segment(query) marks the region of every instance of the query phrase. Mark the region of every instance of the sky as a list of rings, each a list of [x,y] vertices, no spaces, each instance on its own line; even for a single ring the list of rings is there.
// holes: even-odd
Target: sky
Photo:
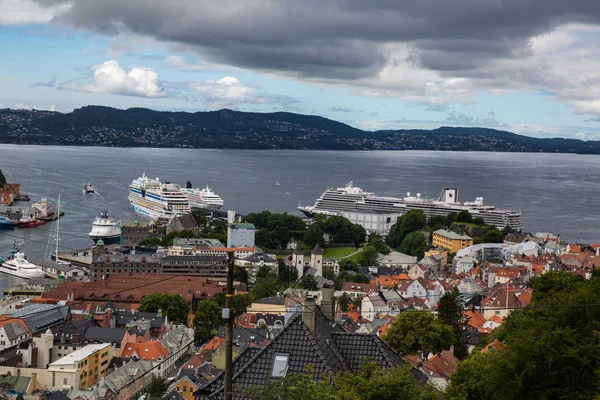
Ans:
[[[86,105],[103,105],[126,109],[132,107],[195,112],[222,109],[262,112],[284,111],[325,116],[366,130],[416,128],[432,129],[441,126],[478,126],[499,129],[537,137],[565,137],[600,141],[600,1],[596,0],[255,0],[95,0],[0,0],[0,108],[34,108],[67,112]]]

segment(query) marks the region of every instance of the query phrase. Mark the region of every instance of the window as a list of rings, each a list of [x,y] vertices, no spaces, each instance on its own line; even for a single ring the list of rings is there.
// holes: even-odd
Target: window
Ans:
[[[289,354],[277,354],[276,352],[273,365],[271,377],[285,377],[287,372]]]
[[[63,385],[67,385],[68,383],[68,382],[67,378],[63,378]]]
[[[187,392],[187,386],[184,386],[183,388],[183,392]]]

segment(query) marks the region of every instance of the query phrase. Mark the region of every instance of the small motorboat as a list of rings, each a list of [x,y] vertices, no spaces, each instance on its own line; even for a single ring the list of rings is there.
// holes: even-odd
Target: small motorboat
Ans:
[[[45,224],[45,221],[36,219],[35,217],[23,217],[17,221],[17,225],[21,228],[26,227],[34,227],[39,226]]]
[[[95,188],[89,181],[85,186],[84,190],[86,194],[87,193],[93,193],[95,192]]]

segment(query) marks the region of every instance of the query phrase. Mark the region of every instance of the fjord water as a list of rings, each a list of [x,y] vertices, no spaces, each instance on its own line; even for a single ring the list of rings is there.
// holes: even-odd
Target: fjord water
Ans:
[[[369,152],[303,151],[186,150],[182,149],[60,147],[0,145],[0,166],[9,182],[20,182],[22,192],[30,195],[32,202],[47,196],[55,206],[60,192],[62,208],[67,212],[61,220],[61,249],[82,249],[93,243],[87,236],[93,219],[105,209],[116,220],[132,220],[136,218],[128,202],[128,184],[144,172],[151,177],[184,185],[188,179],[196,187],[208,185],[225,200],[225,208],[242,213],[265,210],[295,212],[299,201],[304,205],[313,203],[328,186],[342,186],[352,179],[357,186],[380,195],[403,196],[408,192],[437,197],[443,187],[459,187],[461,201],[471,201],[481,195],[485,202],[504,208],[521,209],[526,232],[551,231],[573,241],[600,242],[600,222],[598,192],[600,177],[600,157],[560,154],[491,153],[410,151],[373,151]],[[0,255],[6,255],[15,239],[25,240],[24,250],[29,258],[43,257],[51,234],[52,223],[39,227],[0,232]],[[96,186],[96,194],[83,194],[83,187],[89,181]]]

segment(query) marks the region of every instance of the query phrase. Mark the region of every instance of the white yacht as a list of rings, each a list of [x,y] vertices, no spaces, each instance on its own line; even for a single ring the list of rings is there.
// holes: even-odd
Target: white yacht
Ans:
[[[95,218],[94,222],[92,224],[92,228],[89,234],[90,238],[95,242],[101,239],[105,245],[120,243],[121,236],[120,221],[114,221],[111,217],[110,218],[105,210],[100,216]]]
[[[191,183],[189,180],[186,184],[186,187],[181,189],[188,197],[191,207],[196,208],[205,208],[219,210],[224,204],[222,198],[216,194],[207,186],[203,189],[193,188]]]
[[[26,279],[34,278],[39,277],[45,277],[45,273],[38,266],[27,261],[24,254],[20,252],[15,252],[11,258],[3,262],[0,266],[0,272],[6,274],[15,276]]]
[[[131,205],[135,212],[155,220],[164,221],[168,221],[172,216],[189,214],[191,210],[187,194],[182,192],[180,186],[169,182],[161,183],[159,178],[153,179],[148,178],[144,173],[141,177],[133,180],[130,186],[129,199]]]

